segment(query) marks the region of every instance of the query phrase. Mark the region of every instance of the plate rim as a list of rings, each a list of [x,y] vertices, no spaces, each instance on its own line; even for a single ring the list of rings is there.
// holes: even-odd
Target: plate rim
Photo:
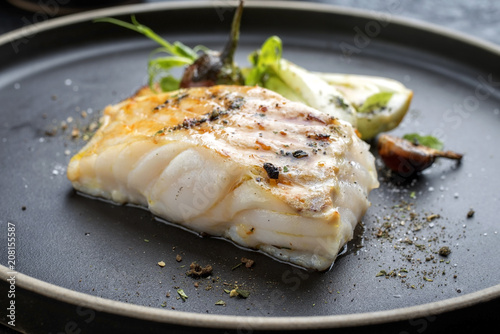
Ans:
[[[221,315],[208,314],[171,310],[165,310],[141,305],[131,304],[82,293],[34,278],[24,274],[15,272],[0,264],[0,280],[5,281],[14,274],[16,281],[16,286],[42,296],[62,302],[97,311],[102,311],[124,317],[135,319],[176,325],[206,328],[229,329],[234,329],[244,324],[248,324],[255,330],[303,330],[335,328],[341,328],[351,326],[361,326],[374,325],[433,316],[475,305],[482,302],[487,302],[496,298],[500,298],[500,284],[460,296],[434,302],[389,310],[337,315],[293,317],[272,317]]]
[[[429,303],[388,310],[338,315],[278,317],[219,315],[170,310],[163,310],[151,307],[127,303],[91,295],[52,284],[21,273],[16,273],[16,286],[48,298],[121,316],[143,320],[185,326],[232,329],[247,323],[255,330],[292,330],[337,328],[353,326],[373,325],[406,320],[440,314],[468,307],[500,297],[500,284],[460,296]],[[126,5],[93,10],[61,17],[23,27],[0,35],[0,46],[46,31],[92,20],[99,17],[145,13],[155,10],[170,10],[215,7],[214,1],[173,1]],[[371,11],[321,3],[314,3],[302,1],[257,1],[247,1],[245,7],[296,10],[350,16],[368,19],[380,19],[381,12]],[[481,49],[500,56],[500,45],[460,32],[419,20],[392,15],[389,22],[438,35]],[[0,279],[5,282],[14,273],[9,269],[0,263]],[[216,3],[225,6],[234,6],[238,1],[226,1],[222,3]]]
[[[133,4],[97,9],[55,18],[25,26],[0,35],[0,46],[12,42],[17,39],[26,37],[40,32],[111,15],[125,15],[133,13],[141,13],[148,12],[152,10],[168,10],[198,8],[215,7],[213,0],[200,0],[185,2],[177,0],[170,2],[157,2],[138,4]],[[257,0],[253,1],[247,0],[244,7],[283,9],[300,10],[304,11],[346,15],[360,17],[370,19],[380,19],[383,12],[371,11],[323,3],[317,3],[293,0],[292,1],[280,0],[273,1]],[[402,17],[396,14],[390,17],[391,23],[429,32],[453,39],[500,55],[500,46],[492,42],[461,32],[435,24],[411,18]],[[224,2],[225,7],[236,6],[237,0],[229,0]]]

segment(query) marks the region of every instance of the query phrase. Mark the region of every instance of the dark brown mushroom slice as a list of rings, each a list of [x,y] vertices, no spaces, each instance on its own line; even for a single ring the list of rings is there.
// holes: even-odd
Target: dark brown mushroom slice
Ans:
[[[195,62],[186,68],[180,83],[180,88],[199,87],[207,87],[219,84],[233,84],[244,85],[244,80],[240,70],[236,65],[234,61],[234,56],[239,40],[239,32],[244,3],[245,1],[241,0],[233,18],[230,38],[222,52],[208,51],[201,54]]]
[[[405,139],[385,134],[381,134],[378,139],[378,152],[387,167],[398,174],[405,176],[409,176],[424,170],[432,165],[437,158],[440,157],[461,161],[463,155],[452,151],[441,151],[416,143],[414,143]]]

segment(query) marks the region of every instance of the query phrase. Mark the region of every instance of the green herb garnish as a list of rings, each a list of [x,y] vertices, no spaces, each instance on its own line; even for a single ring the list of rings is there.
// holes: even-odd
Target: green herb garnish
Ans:
[[[433,136],[428,135],[426,136],[420,135],[416,133],[410,133],[403,136],[404,139],[409,141],[415,144],[419,144],[424,146],[438,150],[442,150],[444,146],[442,142],[440,140]]]
[[[248,298],[248,297],[250,293],[249,291],[240,289],[236,289],[236,291],[240,297],[244,298]]]
[[[385,108],[390,100],[394,93],[392,92],[382,92],[371,95],[367,98],[363,104],[356,110],[361,113],[366,113],[374,111],[378,109]]]
[[[338,107],[343,109],[345,110],[349,108],[349,106],[345,101],[343,97],[339,96],[334,96],[329,100],[333,103]]]
[[[236,269],[242,265],[241,261],[240,263],[237,264],[231,268],[231,270],[235,270]]]
[[[189,298],[188,297],[185,293],[183,289],[178,289],[177,292],[183,301],[185,301]]]
[[[167,41],[157,34],[150,28],[139,23],[134,15],[131,16],[131,23],[112,18],[100,18],[93,21],[111,23],[137,32],[149,38],[159,44],[160,48],[155,49],[151,54],[148,64],[149,83],[152,89],[155,83],[159,84],[160,88],[164,91],[171,91],[179,88],[180,81],[170,74],[170,70],[176,67],[181,67],[192,64],[198,57],[197,51],[207,48],[202,46],[198,46],[191,48],[178,41],[171,43]]]
[[[249,61],[253,66],[246,76],[245,81],[245,85],[252,86],[258,84],[262,84],[263,78],[265,74],[269,71],[269,66],[279,62],[281,58],[282,52],[282,43],[281,39],[277,36],[271,36],[264,42],[260,50],[256,51],[249,55]]]

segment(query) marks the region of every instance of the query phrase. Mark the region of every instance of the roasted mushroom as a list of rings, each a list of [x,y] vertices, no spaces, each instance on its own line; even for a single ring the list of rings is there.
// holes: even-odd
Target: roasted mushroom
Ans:
[[[459,161],[460,161],[464,155],[450,151],[443,151],[432,148],[401,138],[385,134],[381,134],[378,139],[378,152],[387,167],[393,171],[403,176],[410,176],[431,166],[437,157],[442,157]]]
[[[234,61],[234,56],[239,40],[239,31],[243,9],[244,1],[240,0],[238,7],[233,18],[230,38],[223,51],[219,52],[208,50],[199,56],[195,62],[187,67],[180,82],[180,88],[199,87],[204,87],[213,86],[219,84],[231,84],[244,85],[244,79],[239,68]]]

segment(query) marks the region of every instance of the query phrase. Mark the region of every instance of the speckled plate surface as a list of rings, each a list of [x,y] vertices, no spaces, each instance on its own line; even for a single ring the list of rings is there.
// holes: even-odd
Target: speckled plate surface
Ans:
[[[437,327],[460,312],[491,301],[498,303],[499,287],[500,247],[496,214],[499,203],[500,90],[499,51],[498,47],[438,28],[393,17],[310,3],[249,2],[244,14],[237,60],[244,64],[246,55],[273,33],[282,37],[285,57],[311,70],[384,76],[398,80],[414,91],[414,100],[406,119],[393,133],[419,132],[436,136],[445,142],[445,147],[466,154],[461,165],[441,160],[419,177],[404,181],[389,175],[379,162],[380,188],[369,196],[373,204],[356,230],[356,236],[328,273],[307,272],[216,238],[204,238],[155,218],[143,209],[91,199],[75,193],[65,175],[68,159],[84,145],[87,128],[98,119],[101,108],[124,99],[146,82],[146,62],[155,45],[142,36],[111,25],[91,23],[95,16],[127,17],[132,13],[168,40],[220,49],[226,40],[233,11],[226,2],[160,3],[119,7],[62,18],[0,36],[0,222],[2,254],[8,254],[8,226],[15,228],[15,268],[2,267],[2,304],[11,286],[7,279],[16,272],[17,329],[30,332],[39,330],[62,331],[67,327],[96,330],[104,327],[133,332],[145,326],[152,332],[167,329],[193,330],[221,328],[237,332],[285,329],[307,330],[339,327],[375,330],[373,326],[419,329],[410,319],[421,318],[428,328]],[[193,279],[185,275],[190,262],[213,265],[213,275],[207,279]],[[231,298],[225,291],[237,286],[250,292],[249,298]],[[239,265],[242,256],[256,261],[251,269]],[[452,250],[446,258],[437,253],[444,245]],[[176,292],[181,287],[189,298],[184,301]],[[3,255],[0,264],[8,267],[8,255]],[[9,320],[3,312],[0,318],[5,325]]]

